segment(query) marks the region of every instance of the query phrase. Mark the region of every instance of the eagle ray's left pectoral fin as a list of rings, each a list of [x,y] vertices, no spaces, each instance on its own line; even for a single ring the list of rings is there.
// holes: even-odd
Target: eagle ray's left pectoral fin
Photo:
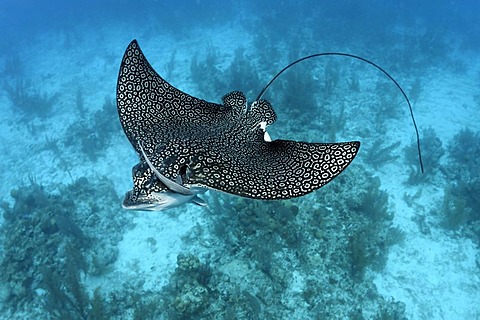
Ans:
[[[153,165],[147,156],[141,144],[142,143],[139,143],[140,149],[144,158],[146,162],[150,168],[155,174],[160,181],[171,191],[179,193],[185,195],[193,195],[194,193],[188,188],[181,185],[180,184],[169,179],[158,171]]]

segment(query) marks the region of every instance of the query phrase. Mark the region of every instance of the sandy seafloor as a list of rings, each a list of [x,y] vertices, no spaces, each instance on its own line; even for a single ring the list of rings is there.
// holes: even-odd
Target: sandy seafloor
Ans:
[[[128,42],[133,38],[137,38],[147,57],[160,74],[166,73],[164,61],[175,51],[175,66],[167,81],[193,95],[197,95],[197,89],[189,78],[189,66],[193,55],[205,55],[208,47],[213,47],[224,60],[218,67],[229,64],[238,45],[248,47],[252,37],[240,26],[234,25],[196,29],[176,38],[168,35],[133,32],[127,26],[117,25],[92,29],[87,24],[80,28],[69,48],[63,45],[67,36],[60,31],[47,33],[29,40],[21,40],[18,54],[22,61],[25,75],[45,93],[59,92],[59,97],[49,118],[25,120],[25,116],[16,112],[4,91],[0,92],[1,142],[1,200],[14,203],[9,194],[11,189],[28,182],[28,176],[34,176],[39,183],[48,187],[60,183],[69,183],[80,177],[105,175],[115,182],[115,189],[120,197],[131,188],[130,172],[137,159],[130,145],[121,132],[113,137],[109,146],[94,163],[74,154],[62,154],[67,163],[67,169],[52,152],[40,148],[47,137],[62,137],[68,125],[77,121],[77,113],[72,111],[78,86],[82,88],[88,113],[100,109],[106,96],[113,99],[119,63]],[[406,304],[406,314],[409,319],[478,319],[480,315],[480,272],[478,246],[470,239],[440,228],[431,228],[431,234],[422,234],[412,218],[418,208],[433,208],[441,199],[445,182],[436,180],[426,185],[405,185],[408,166],[399,160],[379,168],[376,174],[381,178],[382,188],[388,192],[391,206],[395,214],[394,224],[404,231],[406,236],[404,243],[391,247],[385,270],[376,274],[374,282],[381,294]],[[196,235],[198,227],[205,224],[207,211],[191,205],[168,212],[146,212],[134,213],[122,210],[119,202],[118,215],[125,215],[135,223],[119,244],[119,255],[112,272],[104,277],[89,279],[89,286],[120,286],[124,278],[131,277],[143,278],[145,289],[164,286],[174,269],[178,252],[192,251],[202,257],[212,245],[208,234]],[[462,73],[432,68],[422,76],[423,91],[414,106],[417,122],[420,128],[434,127],[438,136],[446,144],[460,129],[469,128],[476,132],[480,129],[480,107],[473,97],[480,94],[480,56],[469,51],[461,53],[453,52],[467,67]],[[414,132],[404,103],[401,117],[391,120],[384,137],[393,141],[400,140],[404,146],[412,142]],[[415,194],[420,187],[423,191],[413,207],[408,207],[403,199],[404,194]],[[241,265],[216,266],[225,273],[243,273]],[[279,138],[274,124],[269,131],[273,139]],[[145,238],[154,238],[159,245],[155,248]],[[348,113],[349,121],[355,122],[356,114]],[[289,128],[295,139],[295,126]],[[273,105],[277,111],[285,106]],[[292,285],[292,294],[299,290]],[[224,88],[226,92],[237,88]],[[312,132],[311,142],[316,140]],[[340,137],[351,140],[356,137]]]

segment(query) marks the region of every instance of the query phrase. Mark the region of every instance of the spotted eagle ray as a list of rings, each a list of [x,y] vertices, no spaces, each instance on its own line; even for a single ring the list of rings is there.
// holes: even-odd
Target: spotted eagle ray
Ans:
[[[137,210],[164,210],[190,202],[203,206],[207,205],[198,195],[209,189],[216,190],[244,197],[263,200],[286,199],[302,196],[323,186],[340,174],[354,159],[360,147],[360,141],[332,143],[314,143],[284,140],[271,140],[265,128],[276,121],[276,114],[269,102],[260,98],[268,86],[283,70],[272,80],[253,103],[249,104],[243,92],[236,91],[226,94],[222,99],[223,104],[213,103],[191,96],[172,86],[155,71],[145,57],[135,39],[127,48],[122,60],[117,85],[117,105],[120,121],[126,136],[139,156],[140,162],[132,168],[133,190],[127,192],[123,204],[123,208]]]

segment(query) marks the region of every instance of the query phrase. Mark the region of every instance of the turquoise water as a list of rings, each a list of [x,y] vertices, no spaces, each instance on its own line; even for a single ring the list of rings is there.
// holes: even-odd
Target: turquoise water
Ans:
[[[480,150],[480,32],[477,20],[480,8],[476,2],[425,1],[419,4],[413,1],[338,1],[332,4],[289,1],[278,2],[148,1],[114,1],[48,2],[3,0],[0,4],[0,87],[1,147],[0,318],[9,319],[474,319],[480,318],[479,242],[480,238],[479,168]],[[131,170],[140,160],[122,131],[116,108],[116,82],[123,53],[132,39],[137,39],[150,64],[170,84],[198,98],[217,103],[229,92],[240,89],[251,103],[271,78],[287,64],[306,55],[322,52],[343,52],[358,55],[377,63],[396,79],[410,98],[419,129],[425,173],[420,174],[414,130],[406,101],[392,82],[371,65],[345,57],[318,57],[294,66],[273,83],[263,97],[271,102],[278,120],[267,129],[272,138],[316,142],[362,141],[361,149],[352,164],[331,183],[303,197],[282,201],[251,200],[210,190],[203,197],[209,206],[205,208],[191,204],[160,212],[126,211],[121,207],[125,193],[133,188]]]

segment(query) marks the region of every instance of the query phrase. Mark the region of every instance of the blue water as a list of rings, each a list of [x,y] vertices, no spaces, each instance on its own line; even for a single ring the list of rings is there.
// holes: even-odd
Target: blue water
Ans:
[[[480,252],[480,203],[477,196],[480,189],[480,25],[480,5],[475,1],[278,1],[74,1],[0,1],[0,149],[2,210],[0,240],[0,319],[430,319],[477,319],[480,314]],[[196,97],[218,103],[226,93],[240,89],[252,102],[271,78],[287,64],[306,55],[322,52],[352,53],[375,62],[395,78],[410,99],[420,135],[424,174],[420,173],[415,133],[407,103],[394,83],[371,65],[345,57],[325,57],[308,60],[291,68],[272,84],[263,97],[271,102],[279,120],[268,129],[272,138],[315,142],[362,141],[358,157],[336,180],[302,198],[273,202],[253,201],[212,191],[203,196],[210,208],[189,204],[164,212],[133,212],[121,208],[125,192],[132,189],[131,169],[139,160],[124,134],[117,116],[115,95],[118,72],[123,53],[132,39],[136,39],[153,67],[167,82]]]

